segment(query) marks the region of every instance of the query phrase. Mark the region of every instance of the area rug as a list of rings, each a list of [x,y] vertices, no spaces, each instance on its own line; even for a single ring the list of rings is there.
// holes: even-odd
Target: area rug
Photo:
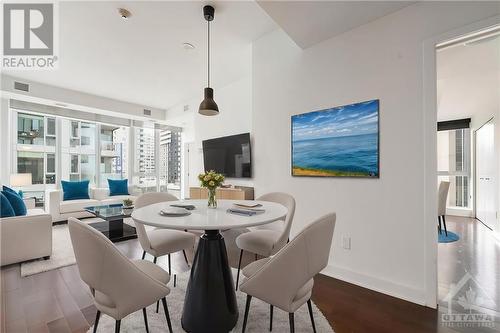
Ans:
[[[459,235],[450,231],[447,231],[447,236],[444,231],[444,230],[439,234],[438,232],[438,242],[441,243],[449,243],[457,241],[460,239]]]
[[[67,224],[57,225],[52,227],[52,242],[53,250],[50,259],[46,260],[40,259],[21,263],[21,276],[24,277],[35,274],[75,264],[76,262]]]
[[[181,318],[185,294],[185,290],[189,276],[188,272],[177,276],[177,287],[173,288],[170,282],[171,292],[167,297],[168,308],[172,324],[173,332],[184,332],[181,325]],[[269,332],[269,305],[253,297],[251,304],[247,324],[247,328],[246,332]],[[149,306],[147,309],[149,332],[153,333],[158,332],[168,332],[168,328],[162,306],[160,305],[160,313],[155,313],[156,305]],[[121,320],[121,328],[120,332],[145,332],[145,326],[142,311],[137,311]],[[296,332],[312,332],[312,327],[306,303],[295,314],[295,328]],[[288,313],[276,308],[275,307],[273,317],[273,332],[290,332],[289,326]],[[318,308],[313,303],[313,311],[317,332],[325,333],[326,332],[334,332],[327,320]],[[246,298],[246,294],[242,292],[238,291],[236,292],[239,311],[239,318],[237,324],[231,332],[241,332]],[[98,326],[97,332],[114,332],[115,320],[107,315],[102,314]],[[92,332],[93,326],[87,331]]]

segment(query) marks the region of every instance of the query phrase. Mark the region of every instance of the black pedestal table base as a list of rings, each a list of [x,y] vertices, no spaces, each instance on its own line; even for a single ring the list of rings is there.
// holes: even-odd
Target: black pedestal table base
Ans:
[[[200,238],[199,244],[193,262],[189,281],[186,292],[182,318],[182,326],[184,330],[191,333],[206,332],[215,333],[224,332],[228,332],[236,325],[238,318],[238,310],[232,274],[228,264],[227,254],[224,239],[218,230],[207,230]]]

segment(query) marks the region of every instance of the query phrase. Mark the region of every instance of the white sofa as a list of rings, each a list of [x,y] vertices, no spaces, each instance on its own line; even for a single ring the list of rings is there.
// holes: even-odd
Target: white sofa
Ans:
[[[117,204],[122,203],[124,199],[130,199],[134,201],[140,193],[136,186],[130,185],[128,188],[130,195],[109,196],[109,188],[90,188],[89,195],[90,199],[63,200],[63,194],[62,190],[51,190],[46,193],[45,200],[45,206],[52,217],[52,222],[66,221],[69,217],[80,218],[90,217],[94,216],[84,210],[86,207],[102,205]]]
[[[17,216],[5,218],[0,218],[0,262],[1,266],[39,258],[47,258],[51,256],[52,252],[52,219],[50,215],[41,209],[32,208],[27,210],[27,216]]]

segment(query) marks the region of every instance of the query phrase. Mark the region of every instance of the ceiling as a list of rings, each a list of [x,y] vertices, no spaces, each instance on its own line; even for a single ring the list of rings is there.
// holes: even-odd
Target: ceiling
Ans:
[[[468,118],[480,117],[483,112],[487,114],[498,112],[500,97],[499,87],[500,83],[500,34],[496,37],[479,42],[458,45],[441,50],[437,52],[437,83],[438,117],[439,121]]]
[[[152,107],[167,108],[187,98],[199,95],[201,100],[207,77],[207,24],[202,15],[203,3],[194,1],[173,2],[139,1],[71,2],[60,2],[59,29],[59,69],[52,71],[6,71],[6,73],[16,77]],[[212,85],[216,87],[226,85],[249,73],[251,61],[251,42],[278,27],[254,1],[238,2],[222,2],[216,3],[215,20],[211,23],[212,41]],[[116,10],[121,5],[133,13],[127,21],[121,19]],[[193,44],[197,48],[187,51],[181,46],[185,42]]]
[[[301,48],[306,48],[362,25],[399,10],[414,3],[413,1],[289,1],[258,1],[259,4]]]
[[[206,22],[201,14],[204,2],[192,1],[65,1],[59,3],[59,69],[51,71],[4,71],[15,77],[151,107],[166,109],[197,96],[202,99],[203,88],[206,84],[206,53],[207,39]],[[353,1],[349,2],[319,1],[302,2],[288,1],[220,1],[215,4],[216,10],[215,19],[211,25],[212,37],[212,84],[215,88],[224,86],[250,73],[252,42],[281,26],[301,47],[307,47],[407,6],[412,3],[403,1],[363,2]],[[123,20],[118,13],[118,7],[124,7],[133,14],[128,20]],[[194,44],[195,50],[185,50],[181,45],[186,42]]]

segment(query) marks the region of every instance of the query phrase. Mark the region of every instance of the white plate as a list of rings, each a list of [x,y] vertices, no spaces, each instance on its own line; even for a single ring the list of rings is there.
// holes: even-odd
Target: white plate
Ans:
[[[175,217],[176,216],[186,216],[191,214],[191,212],[183,208],[175,207],[168,207],[170,208],[165,208],[160,211],[160,215],[165,216]]]

